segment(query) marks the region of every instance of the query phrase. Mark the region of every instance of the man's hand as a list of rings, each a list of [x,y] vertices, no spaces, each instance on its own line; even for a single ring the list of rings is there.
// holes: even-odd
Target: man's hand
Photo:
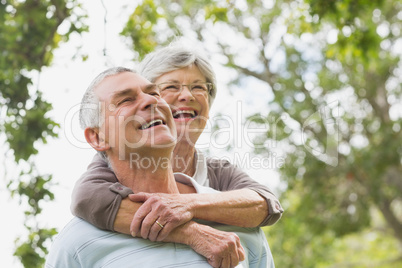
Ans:
[[[209,226],[190,221],[193,217],[192,205],[190,201],[189,195],[177,194],[165,194],[159,193],[155,194],[143,193],[129,195],[130,200],[136,202],[144,202],[136,213],[131,224],[130,230],[135,236],[154,241],[174,242],[188,245],[199,254],[205,257],[210,265],[214,267],[229,268],[235,267],[241,261],[245,260],[245,252],[240,243],[239,237],[234,233],[220,231]],[[162,229],[156,222],[156,221],[163,225]]]
[[[245,259],[245,252],[241,244],[238,236],[234,233],[226,232],[215,229],[211,227],[193,222],[190,222],[187,226],[191,232],[190,239],[187,244],[192,247],[193,250],[205,257],[210,265],[217,268],[232,268],[236,266]]]
[[[134,202],[144,202],[135,214],[130,227],[130,231],[133,236],[140,237],[154,241],[163,241],[169,234],[173,230],[179,226],[189,222],[193,217],[193,213],[191,209],[191,202],[187,201],[184,194],[165,194],[159,193],[153,194],[147,193],[129,194],[129,199]],[[163,226],[162,228],[159,224]]]

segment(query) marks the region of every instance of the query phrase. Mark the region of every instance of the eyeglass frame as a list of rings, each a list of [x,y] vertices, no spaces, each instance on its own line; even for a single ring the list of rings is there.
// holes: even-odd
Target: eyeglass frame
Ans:
[[[193,93],[193,85],[206,85],[207,89],[201,93],[203,95],[205,91],[209,96],[214,86],[213,83],[209,82],[196,82],[188,84],[184,84],[172,82],[164,82],[162,83],[156,84],[157,88],[159,89],[161,94],[163,94],[161,93],[167,89],[165,88],[166,89],[161,88],[161,86],[166,85],[180,85],[180,89],[178,91],[174,92],[170,91],[172,93],[177,94],[182,92],[185,85],[189,90],[192,95]]]

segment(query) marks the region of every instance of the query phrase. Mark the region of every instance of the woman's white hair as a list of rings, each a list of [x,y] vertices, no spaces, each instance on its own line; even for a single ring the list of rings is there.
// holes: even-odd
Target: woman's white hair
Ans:
[[[155,51],[145,56],[145,57],[139,66],[139,73],[153,83],[157,78],[166,73],[173,71],[195,64],[199,69],[202,74],[206,77],[206,81],[212,83],[212,88],[209,94],[208,100],[210,108],[217,93],[216,84],[216,78],[212,67],[207,57],[200,51],[192,47],[184,45],[179,39],[178,41],[173,42],[168,46]]]

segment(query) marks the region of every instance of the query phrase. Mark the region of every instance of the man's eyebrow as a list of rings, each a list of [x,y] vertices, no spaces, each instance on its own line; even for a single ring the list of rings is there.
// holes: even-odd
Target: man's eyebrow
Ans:
[[[157,88],[156,84],[152,83],[153,84],[149,84],[144,87],[143,91],[146,92],[152,91],[157,89]]]
[[[128,88],[127,89],[121,90],[113,93],[112,98],[110,99],[114,100],[124,96],[128,95],[132,93],[132,89]]]

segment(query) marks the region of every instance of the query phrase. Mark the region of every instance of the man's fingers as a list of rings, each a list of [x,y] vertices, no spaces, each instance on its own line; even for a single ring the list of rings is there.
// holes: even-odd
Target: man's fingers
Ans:
[[[136,202],[144,202],[152,195],[145,193],[138,193],[136,194],[129,194],[129,196],[128,196],[131,201]]]
[[[239,257],[238,252],[235,252],[231,254],[230,257],[228,264],[227,268],[228,267],[232,268],[238,265],[239,263]]]
[[[221,261],[222,261],[221,259],[211,258],[212,259],[207,259],[208,263],[214,268],[220,268],[221,266]]]
[[[243,249],[240,243],[240,239],[236,239],[236,241],[230,249],[230,251],[228,257],[227,256],[228,261],[226,263],[226,259],[225,262],[224,262],[226,266],[221,266],[224,267],[228,267],[232,268],[238,265],[240,260],[241,250]]]
[[[220,267],[223,268],[231,268],[230,264],[231,260],[230,255],[226,256],[222,259],[222,261]]]
[[[168,222],[167,221],[164,225],[164,228],[159,232],[155,241],[164,241],[167,237],[176,227],[176,226]]]
[[[157,215],[152,211],[146,216],[142,222],[140,231],[141,235],[142,238],[147,239],[148,239],[152,228],[156,225],[155,228],[160,226],[158,226],[155,222],[157,218],[158,220],[158,215]]]
[[[160,221],[160,217],[159,219],[155,221],[153,225],[151,226],[150,231],[148,237],[149,240],[152,241],[157,241],[158,238],[160,233],[162,232],[165,227]]]
[[[143,204],[137,211],[134,216],[132,221],[130,225],[130,231],[133,236],[139,236],[139,233],[142,228],[143,222],[147,216],[151,213],[152,209],[152,207],[145,204]]]
[[[238,255],[238,261],[240,262],[245,260],[245,251],[240,242],[241,241],[237,241]]]

